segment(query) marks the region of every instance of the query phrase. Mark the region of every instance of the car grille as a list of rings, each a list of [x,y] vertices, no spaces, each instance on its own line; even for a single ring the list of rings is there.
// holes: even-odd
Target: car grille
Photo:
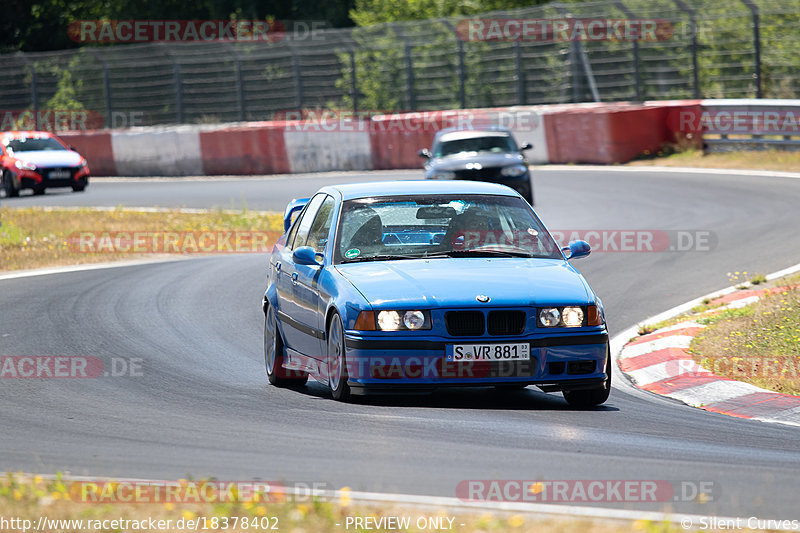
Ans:
[[[497,182],[504,179],[500,172],[502,167],[488,167],[490,168],[456,170],[455,173],[456,179],[464,180]]]
[[[489,335],[519,335],[523,333],[525,325],[526,315],[524,311],[492,311],[488,313],[487,327]]]
[[[452,311],[445,314],[445,321],[448,333],[453,336],[479,336],[483,335],[485,330],[484,315],[481,311]]]
[[[507,336],[520,335],[524,332],[526,319],[525,311],[505,310],[488,312],[488,321],[482,311],[450,311],[445,314],[445,321],[448,333],[453,336],[481,336],[488,330],[489,335],[498,336]]]

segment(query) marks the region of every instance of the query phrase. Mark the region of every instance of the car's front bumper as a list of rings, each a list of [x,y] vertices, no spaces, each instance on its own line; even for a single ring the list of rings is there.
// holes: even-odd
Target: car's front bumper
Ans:
[[[369,336],[349,331],[346,336],[346,359],[350,386],[354,393],[363,393],[424,390],[448,386],[485,386],[505,384],[533,384],[546,391],[571,390],[600,387],[607,380],[606,365],[608,354],[608,336],[606,331],[596,332],[530,336],[513,338],[447,339],[432,337],[401,337]],[[530,343],[530,360],[491,362],[483,361],[461,362],[447,362],[445,354],[447,344],[480,344],[485,343]]]

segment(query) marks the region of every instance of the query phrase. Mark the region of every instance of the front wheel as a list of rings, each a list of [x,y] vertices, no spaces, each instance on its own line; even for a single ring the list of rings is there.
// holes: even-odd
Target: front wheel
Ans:
[[[612,362],[610,356],[610,350],[608,350],[606,369],[607,379],[601,388],[569,391],[563,391],[563,395],[568,404],[573,407],[580,408],[585,408],[597,406],[606,402],[610,394],[612,374]]]
[[[343,326],[339,314],[335,313],[332,318],[328,330],[327,357],[329,380],[329,386],[334,400],[346,402],[350,399],[350,388],[347,383],[348,379],[348,375],[345,356],[345,343]]]
[[[277,326],[277,321],[273,307],[269,305],[265,314],[264,339],[265,366],[268,380],[272,385],[279,386],[299,386],[305,384],[308,378],[307,373],[290,370],[283,368],[284,350],[283,342]]]
[[[19,189],[15,186],[14,182],[13,177],[10,172],[2,172],[2,184],[5,191],[7,197],[19,197]]]

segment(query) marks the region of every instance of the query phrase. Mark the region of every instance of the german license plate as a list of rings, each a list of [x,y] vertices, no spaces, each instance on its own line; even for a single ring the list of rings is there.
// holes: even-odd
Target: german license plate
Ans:
[[[503,343],[499,344],[468,344],[446,345],[446,360],[450,362],[477,361],[497,361],[530,360],[530,345],[527,343]]]
[[[61,179],[70,178],[71,174],[69,170],[53,170],[49,172],[48,177],[51,179]]]

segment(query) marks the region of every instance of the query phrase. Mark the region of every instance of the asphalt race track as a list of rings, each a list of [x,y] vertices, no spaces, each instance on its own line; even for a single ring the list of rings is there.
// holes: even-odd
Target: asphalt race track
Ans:
[[[0,281],[0,355],[83,355],[142,359],[142,376],[89,379],[1,380],[0,469],[162,479],[214,476],[223,480],[276,480],[318,482],[376,492],[453,496],[461,479],[563,479],[711,481],[715,488],[715,501],[627,504],[627,508],[747,517],[798,518],[797,495],[800,491],[800,429],[715,415],[643,393],[615,390],[601,409],[582,411],[569,409],[560,394],[546,395],[533,390],[505,393],[482,389],[441,391],[430,397],[391,397],[346,404],[331,401],[324,386],[314,383],[299,391],[269,387],[263,367],[261,298],[265,281],[265,257],[241,254]],[[596,253],[575,263],[604,301],[612,334],[684,301],[728,285],[728,271],[769,273],[800,262],[800,179],[582,169],[535,171],[537,211],[550,229],[710,231],[716,243],[711,251],[617,252]],[[93,182],[85,194],[49,192],[45,196],[3,200],[3,205],[102,205],[240,207],[243,199],[249,209],[281,209],[291,197],[311,195],[323,183],[420,176],[416,171],[293,176],[252,179]]]

